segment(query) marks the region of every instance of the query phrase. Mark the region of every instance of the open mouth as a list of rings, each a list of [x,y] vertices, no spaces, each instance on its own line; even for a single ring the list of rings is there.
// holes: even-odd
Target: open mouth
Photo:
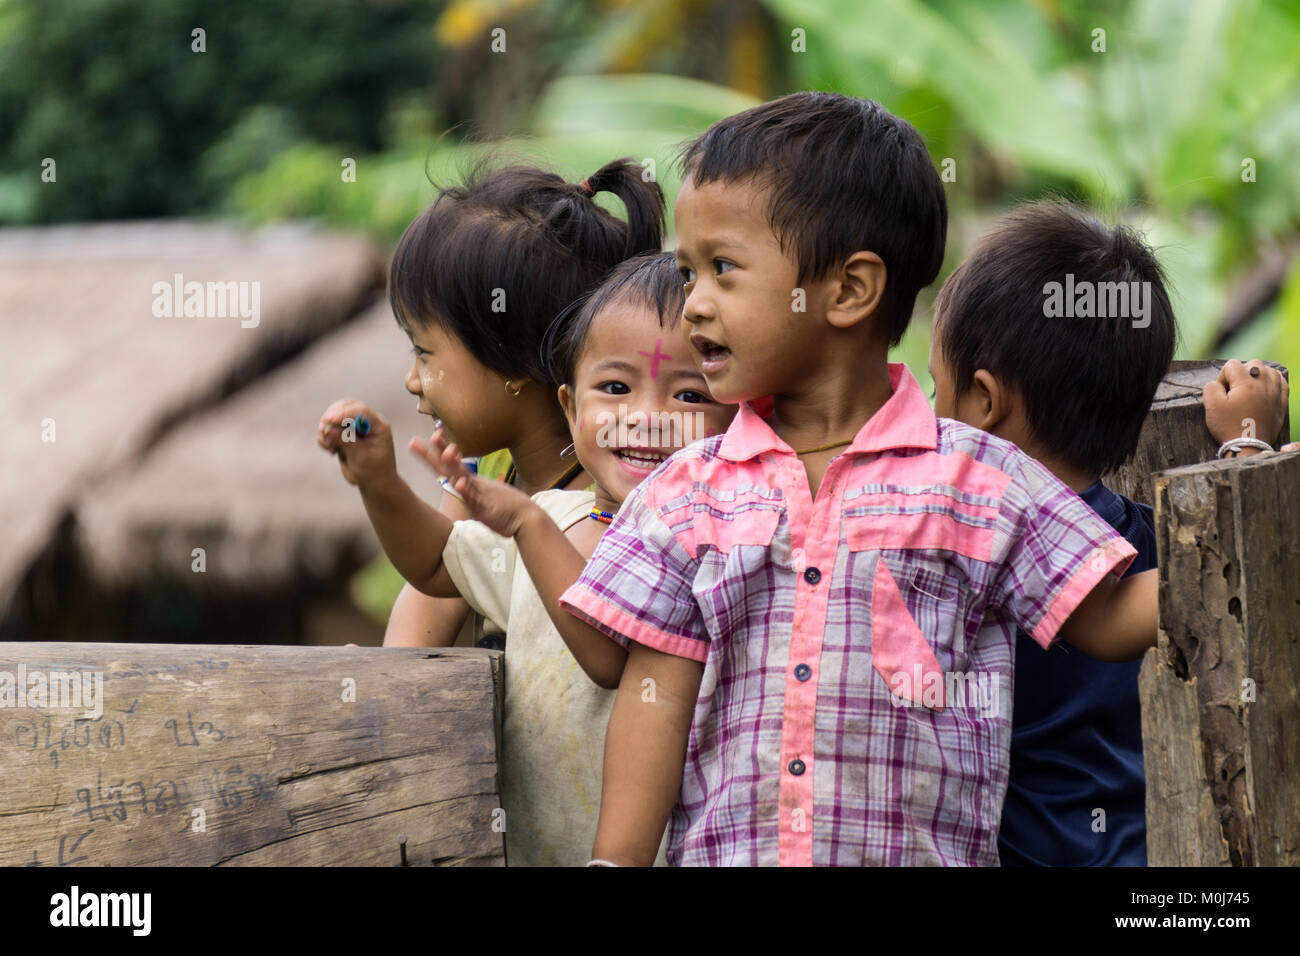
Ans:
[[[654,470],[667,459],[669,453],[648,449],[620,448],[614,452],[622,464],[629,469],[647,473]]]
[[[690,342],[692,346],[701,357],[700,367],[702,372],[706,374],[719,369],[731,355],[731,350],[698,333],[693,333],[690,337]]]
[[[423,403],[417,403],[417,413],[433,418],[433,424],[435,429],[442,427],[442,420],[436,411],[432,409],[423,407]]]

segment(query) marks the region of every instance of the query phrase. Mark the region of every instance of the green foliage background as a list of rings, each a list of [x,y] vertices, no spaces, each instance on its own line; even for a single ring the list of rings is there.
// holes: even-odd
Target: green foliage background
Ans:
[[[874,98],[918,126],[937,164],[955,162],[947,273],[998,215],[1020,201],[1052,194],[1078,199],[1145,232],[1166,269],[1181,328],[1180,358],[1263,356],[1300,367],[1300,0],[870,0],[224,0],[0,0],[0,224],[166,216],[233,216],[254,223],[293,218],[365,230],[392,242],[433,193],[485,147],[535,159],[576,180],[618,155],[652,162],[670,198],[679,186],[672,161],[676,146],[722,116],[793,90],[819,87]],[[1282,277],[1280,291],[1239,333],[1225,338],[1220,325],[1241,297],[1242,282],[1270,265]],[[898,352],[927,387],[928,295]],[[58,186],[39,180],[44,157],[57,160]],[[206,30],[206,53],[191,51],[191,30]],[[341,163],[356,160],[356,182],[342,181]],[[493,30],[504,29],[505,51],[493,51]],[[1294,389],[1291,413],[1300,422],[1300,388]]]
[[[192,214],[216,209],[239,177],[263,168],[283,150],[304,139],[348,143],[352,149],[374,152],[387,144],[384,118],[395,97],[425,88],[433,78],[430,60],[436,9],[418,0],[371,3],[277,0],[1,0],[0,11],[0,167],[0,221],[35,222]],[[33,173],[46,156],[56,159],[59,180],[72,188],[45,188]],[[205,30],[206,53],[192,52],[193,29]]]
[[[828,88],[878,99],[919,127],[936,159],[955,161],[949,269],[997,214],[1019,201],[1048,194],[1077,198],[1145,230],[1169,272],[1182,332],[1181,357],[1262,353],[1300,367],[1300,343],[1285,310],[1297,297],[1293,268],[1285,290],[1233,341],[1215,344],[1238,282],[1268,257],[1292,259],[1300,239],[1300,0],[1104,0],[875,0],[866,8],[857,0],[575,0],[94,0],[0,0],[0,224],[168,216],[237,216],[253,222],[299,217],[367,230],[392,241],[444,181],[487,145],[547,163],[576,179],[619,154],[653,161],[669,195],[676,190],[673,148],[723,115],[797,88]],[[901,353],[923,375],[928,323],[918,320]],[[60,189],[39,181],[44,157],[57,160]],[[341,181],[343,159],[357,160],[357,182]],[[206,53],[191,51],[191,30],[206,30]],[[493,53],[491,30],[505,30],[506,51]],[[1245,160],[1254,163],[1255,182],[1241,179]]]

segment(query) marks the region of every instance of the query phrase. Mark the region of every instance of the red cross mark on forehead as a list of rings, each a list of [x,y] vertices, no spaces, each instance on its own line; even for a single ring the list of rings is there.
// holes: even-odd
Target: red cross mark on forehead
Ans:
[[[652,379],[657,379],[659,362],[664,359],[671,360],[672,356],[661,351],[662,338],[658,338],[656,342],[653,353],[639,350],[639,354],[647,356],[651,360],[650,371]]]

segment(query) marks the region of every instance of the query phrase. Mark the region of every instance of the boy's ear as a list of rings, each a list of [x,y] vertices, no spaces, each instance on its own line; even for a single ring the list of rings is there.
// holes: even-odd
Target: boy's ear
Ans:
[[[826,311],[827,320],[836,328],[847,329],[869,318],[877,309],[883,296],[887,276],[885,265],[879,256],[870,251],[858,251],[849,257],[835,276],[829,292],[830,299]]]
[[[972,384],[963,400],[976,403],[970,420],[978,422],[978,427],[982,430],[996,435],[998,427],[1006,422],[1012,411],[1012,397],[1008,389],[991,373],[983,368],[974,373]]]

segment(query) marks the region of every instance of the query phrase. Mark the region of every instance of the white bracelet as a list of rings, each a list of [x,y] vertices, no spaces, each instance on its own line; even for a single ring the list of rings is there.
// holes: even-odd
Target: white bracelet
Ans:
[[[1252,448],[1270,452],[1275,451],[1270,444],[1255,438],[1241,437],[1225,441],[1219,448],[1216,454],[1216,458],[1223,458],[1226,451],[1238,452],[1244,448]]]
[[[602,859],[593,858],[585,865],[588,867],[597,867],[601,866],[610,867],[618,867],[622,865]]]

